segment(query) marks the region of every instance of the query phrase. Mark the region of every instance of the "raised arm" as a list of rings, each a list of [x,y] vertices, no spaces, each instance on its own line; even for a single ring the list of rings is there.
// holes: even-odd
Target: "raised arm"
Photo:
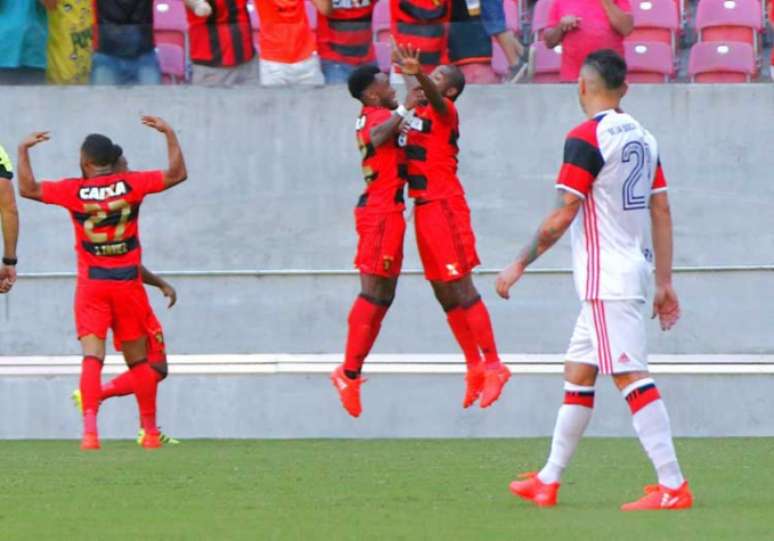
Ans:
[[[141,265],[140,268],[142,281],[144,284],[159,288],[165,297],[169,299],[168,307],[170,308],[174,306],[177,300],[177,295],[174,287],[159,276],[152,272],[143,265]]]
[[[402,73],[408,77],[414,77],[423,91],[427,99],[433,108],[441,114],[444,115],[449,111],[445,100],[435,84],[421,69],[420,56],[420,49],[415,49],[410,45],[403,47],[396,44],[393,39],[394,55],[394,59],[401,69]],[[409,88],[409,93],[413,90]]]
[[[168,168],[164,173],[164,181],[165,189],[169,189],[186,180],[188,175],[182,151],[175,132],[169,124],[159,117],[151,116],[142,116],[142,123],[147,126],[157,130],[165,136],[167,144],[168,158]]]
[[[40,201],[42,192],[40,183],[36,180],[32,169],[29,154],[29,149],[42,142],[48,141],[50,138],[49,132],[46,131],[42,132],[34,132],[21,141],[18,148],[17,170],[18,176],[19,192],[22,197]]]
[[[655,259],[655,269],[656,291],[654,298],[653,317],[659,317],[662,330],[669,330],[675,325],[680,316],[680,306],[678,297],[672,284],[673,246],[673,236],[671,212],[667,192],[661,192],[651,195],[650,210],[652,225],[652,237]]]
[[[632,33],[634,26],[634,22],[633,15],[621,9],[615,2],[615,0],[599,0],[601,3],[611,25],[618,33],[625,37]]]
[[[401,105],[398,109],[393,112],[388,120],[372,128],[369,135],[371,142],[374,147],[378,147],[384,144],[399,133],[401,128],[402,123],[408,111],[405,106]]]
[[[583,203],[583,199],[576,194],[560,189],[558,193],[556,207],[544,220],[529,244],[524,247],[515,261],[500,273],[496,281],[496,290],[501,297],[508,299],[510,288],[520,279],[527,267],[555,244],[564,234],[570,226],[578,213]]]

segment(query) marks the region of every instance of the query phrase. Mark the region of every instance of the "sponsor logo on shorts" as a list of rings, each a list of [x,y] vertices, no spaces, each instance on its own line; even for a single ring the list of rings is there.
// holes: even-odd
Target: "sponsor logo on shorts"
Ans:
[[[392,267],[394,260],[394,258],[390,256],[383,256],[383,268],[385,272],[389,272]]]
[[[458,269],[458,264],[456,263],[446,264],[447,271],[449,275],[449,276],[453,277],[460,276],[460,273]]]

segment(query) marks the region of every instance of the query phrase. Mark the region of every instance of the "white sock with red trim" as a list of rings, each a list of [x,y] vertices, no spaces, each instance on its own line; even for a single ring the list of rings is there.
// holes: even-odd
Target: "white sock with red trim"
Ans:
[[[538,474],[539,481],[547,484],[558,483],[564,470],[572,457],[583,434],[588,426],[593,412],[594,392],[594,387],[581,386],[566,382],[564,386],[565,392],[564,402],[558,413],[549,457],[547,463]]]
[[[667,410],[653,379],[647,378],[636,381],[623,389],[622,393],[630,407],[633,417],[633,425],[642,445],[652,462],[657,474],[659,484],[671,489],[678,489],[685,481],[679,465],[673,443],[670,422]]]

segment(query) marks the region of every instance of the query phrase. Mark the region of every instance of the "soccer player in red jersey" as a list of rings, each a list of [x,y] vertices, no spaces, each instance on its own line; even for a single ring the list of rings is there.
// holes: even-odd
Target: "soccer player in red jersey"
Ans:
[[[409,92],[407,107],[416,103],[413,118],[409,120],[404,149],[408,165],[407,176],[409,195],[415,199],[415,224],[418,247],[427,280],[431,283],[436,297],[446,313],[449,325],[465,356],[467,367],[467,386],[463,407],[468,408],[480,397],[480,407],[486,408],[496,401],[510,376],[510,371],[499,359],[489,314],[472,280],[471,271],[480,263],[475,246],[475,240],[464,190],[457,174],[459,126],[459,118],[455,103],[465,87],[465,79],[458,67],[451,65],[438,66],[428,77],[421,68],[419,51],[410,46],[402,47],[395,46],[395,61],[407,77]],[[412,85],[411,76],[415,77],[418,85]]]
[[[75,305],[76,329],[82,347],[83,359],[80,387],[83,401],[84,433],[81,449],[99,449],[97,417],[101,395],[101,373],[105,352],[105,339],[109,328],[121,343],[121,348],[132,375],[142,426],[145,432],[143,447],[156,448],[161,445],[160,435],[156,422],[156,394],[158,378],[148,362],[147,328],[151,310],[141,279],[142,262],[138,223],[140,206],[147,195],[164,191],[184,181],[188,177],[183,155],[174,130],[159,117],[143,116],[143,124],[165,134],[170,165],[166,171],[128,172],[113,173],[113,168],[120,151],[108,137],[96,134],[88,135],[81,148],[82,178],[38,182],[33,173],[29,156],[30,148],[51,138],[47,132],[36,132],[24,139],[19,146],[19,191],[23,197],[66,208],[70,212],[75,231],[78,272]]]
[[[344,363],[335,370],[330,379],[339,392],[343,407],[355,418],[361,414],[360,387],[363,380],[360,374],[363,363],[377,337],[383,320],[394,298],[403,258],[403,244],[406,224],[403,213],[405,182],[402,177],[403,153],[397,142],[402,122],[408,113],[405,107],[397,104],[395,90],[391,87],[388,77],[373,66],[364,66],[354,70],[347,82],[352,97],[361,102],[363,107],[356,123],[357,143],[361,153],[366,190],[360,197],[355,210],[355,221],[359,239],[355,264],[360,273],[361,291],[350,311],[348,320],[349,326]]]

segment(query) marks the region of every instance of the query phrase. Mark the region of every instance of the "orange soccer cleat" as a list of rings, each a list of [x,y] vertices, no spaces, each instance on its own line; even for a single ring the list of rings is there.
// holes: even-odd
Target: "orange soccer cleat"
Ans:
[[[463,408],[468,408],[474,404],[481,394],[484,386],[485,372],[482,365],[478,364],[468,368],[465,378],[466,384],[466,391],[463,403]]]
[[[162,447],[161,434],[157,432],[155,433],[146,432],[143,436],[141,445],[145,449],[157,449]]]
[[[621,511],[671,510],[690,509],[693,505],[693,496],[686,480],[678,489],[670,489],[661,485],[647,485],[644,490],[645,496],[636,501],[625,504],[621,506]]]
[[[100,450],[100,445],[98,435],[94,433],[84,433],[82,439],[81,446],[81,450]]]
[[[340,399],[343,407],[350,415],[356,418],[360,416],[362,409],[360,397],[360,387],[362,383],[366,381],[361,375],[354,379],[347,378],[342,364],[334,370],[330,377],[333,384],[339,393]]]
[[[500,363],[496,368],[488,369],[484,368],[484,384],[480,404],[481,408],[486,408],[493,404],[499,398],[502,391],[512,374],[505,364]]]
[[[558,491],[560,487],[559,483],[546,484],[540,481],[536,472],[528,472],[519,475],[519,480],[512,482],[509,487],[511,493],[535,504],[540,507],[552,507],[556,505]]]

